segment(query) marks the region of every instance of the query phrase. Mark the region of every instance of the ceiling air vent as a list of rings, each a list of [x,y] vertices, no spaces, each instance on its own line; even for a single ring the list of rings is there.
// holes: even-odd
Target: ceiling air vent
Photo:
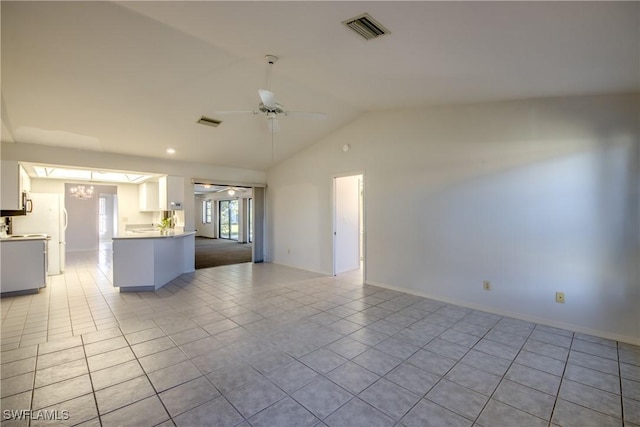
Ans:
[[[214,127],[218,127],[222,122],[222,121],[211,118],[205,116],[201,116],[201,118],[196,122],[205,125]]]
[[[357,17],[343,21],[343,24],[354,31],[367,40],[379,37],[383,35],[390,34],[390,31],[388,30],[373,18],[369,15],[365,13]]]

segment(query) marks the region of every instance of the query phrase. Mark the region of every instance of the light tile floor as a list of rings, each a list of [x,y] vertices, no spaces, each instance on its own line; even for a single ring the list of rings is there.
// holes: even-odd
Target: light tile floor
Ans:
[[[334,278],[271,264],[243,264],[206,269],[182,276],[156,293],[119,294],[112,286],[109,248],[105,247],[99,254],[70,255],[66,274],[52,277],[49,286],[36,295],[2,299],[1,405],[4,425],[169,426],[473,426],[640,426],[640,347],[511,319],[363,284],[357,272]],[[42,412],[38,410],[68,411],[69,420],[6,420],[6,410],[32,409],[32,417],[64,416],[63,412]]]

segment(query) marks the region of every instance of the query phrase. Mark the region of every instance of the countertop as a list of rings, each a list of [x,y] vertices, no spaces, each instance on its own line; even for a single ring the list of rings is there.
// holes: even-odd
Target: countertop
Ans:
[[[17,241],[36,240],[45,240],[50,238],[45,234],[37,234],[32,234],[10,235],[9,236],[2,238],[0,238],[0,242],[13,242]]]
[[[114,235],[113,240],[126,239],[145,239],[168,238],[178,238],[187,236],[191,235],[195,235],[195,231],[187,232],[178,232],[165,234],[161,234],[160,231],[146,231],[138,232],[130,231],[126,233],[128,234],[115,236]]]

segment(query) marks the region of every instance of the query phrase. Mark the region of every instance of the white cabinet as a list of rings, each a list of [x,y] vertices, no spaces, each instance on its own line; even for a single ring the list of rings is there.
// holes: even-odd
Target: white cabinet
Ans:
[[[0,259],[0,279],[1,285],[0,289],[3,294],[10,292],[36,292],[40,288],[46,286],[46,240],[42,239],[28,239],[24,240],[4,240],[0,241],[0,250],[1,254]]]
[[[146,182],[139,185],[138,189],[139,201],[139,211],[160,211],[159,202],[159,182]]]
[[[184,194],[184,178],[175,176],[164,176],[159,179],[159,206],[160,210],[183,210]]]
[[[21,210],[25,208],[24,203],[23,192],[30,192],[30,178],[26,172],[17,161],[2,160],[0,165],[1,169],[1,203],[0,208],[3,210]]]

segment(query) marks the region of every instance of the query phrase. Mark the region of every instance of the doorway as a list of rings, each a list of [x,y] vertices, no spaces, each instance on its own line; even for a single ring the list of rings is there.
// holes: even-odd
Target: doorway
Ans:
[[[239,185],[234,185],[194,182],[196,236],[195,247],[196,269],[246,262],[263,262],[264,256],[263,242],[264,228],[264,188]]]
[[[117,234],[118,226],[117,194],[109,193],[100,193],[98,200],[98,226],[99,242],[110,242],[115,234]]]
[[[364,248],[364,174],[359,174],[334,177],[334,185],[333,242],[333,275],[359,270],[364,274],[364,263],[365,259]]]

